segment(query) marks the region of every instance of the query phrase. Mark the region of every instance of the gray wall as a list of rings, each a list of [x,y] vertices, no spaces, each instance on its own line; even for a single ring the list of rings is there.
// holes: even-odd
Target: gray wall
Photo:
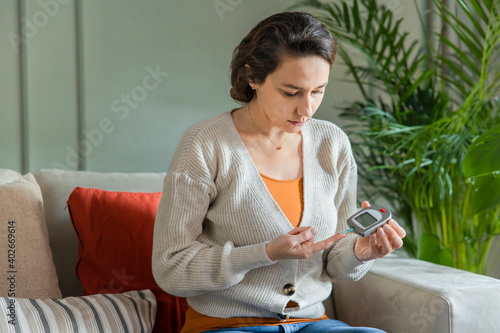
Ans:
[[[153,0],[140,1],[126,0],[19,0],[0,1],[0,168],[10,168],[24,173],[51,167],[100,171],[165,171],[183,131],[193,123],[238,106],[229,96],[229,66],[232,51],[242,38],[257,22],[271,14],[284,10],[295,2],[280,0]],[[333,106],[342,104],[355,97],[356,91],[348,84],[341,82],[343,74],[342,64],[334,64],[325,99],[316,117],[338,122]],[[413,1],[385,0],[397,14],[410,18],[407,28],[419,36],[418,23],[415,16]]]

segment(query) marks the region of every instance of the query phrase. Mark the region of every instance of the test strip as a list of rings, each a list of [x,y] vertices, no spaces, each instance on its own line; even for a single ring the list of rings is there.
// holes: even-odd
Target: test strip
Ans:
[[[342,232],[344,234],[348,233],[355,230],[355,228],[353,227],[349,229]]]

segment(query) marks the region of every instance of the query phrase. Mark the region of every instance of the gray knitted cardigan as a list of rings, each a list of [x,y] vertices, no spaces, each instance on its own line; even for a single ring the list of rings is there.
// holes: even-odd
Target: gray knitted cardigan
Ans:
[[[189,127],[181,140],[164,180],[163,194],[159,205],[154,228],[152,267],[154,276],[159,286],[170,294],[186,297],[190,306],[197,311],[208,316],[224,318],[235,317],[258,317],[277,318],[285,314],[299,318],[318,318],[324,314],[323,301],[331,294],[331,281],[360,279],[371,267],[372,261],[362,262],[355,257],[353,249],[356,236],[350,235],[309,259],[271,261],[265,251],[265,245],[277,236],[290,232],[293,228],[267,189],[234,125],[230,111]],[[356,196],[357,170],[347,136],[335,125],[326,121],[311,119],[302,127],[304,209],[300,226],[313,226],[318,229],[317,241],[349,228],[344,221],[356,210]],[[291,296],[284,295],[283,287],[288,284],[294,284],[296,292]],[[289,301],[295,301],[300,307],[291,310],[285,308]]]

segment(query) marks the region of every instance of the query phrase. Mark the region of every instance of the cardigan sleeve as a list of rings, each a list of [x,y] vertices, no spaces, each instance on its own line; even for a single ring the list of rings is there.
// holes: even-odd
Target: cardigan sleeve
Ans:
[[[326,251],[326,268],[329,275],[333,281],[349,280],[356,281],[365,275],[373,264],[373,260],[367,261],[361,261],[356,258],[354,251],[354,247],[356,240],[359,236],[352,233],[339,241]],[[353,156],[349,152],[347,161],[339,178],[339,185],[335,200],[338,214],[337,233],[349,229],[346,221],[356,210],[357,174],[357,168]]]
[[[251,245],[236,247],[229,241],[220,246],[202,235],[203,223],[211,201],[215,193],[215,188],[206,183],[184,173],[169,171],[165,176],[163,192],[157,212],[154,229],[152,264],[153,274],[158,285],[167,292],[173,295],[185,297],[196,296],[207,292],[228,288],[240,282],[248,271],[255,268],[274,264],[265,251],[266,242]]]

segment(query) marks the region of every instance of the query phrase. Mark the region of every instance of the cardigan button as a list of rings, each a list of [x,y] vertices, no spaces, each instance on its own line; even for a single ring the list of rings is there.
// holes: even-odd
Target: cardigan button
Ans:
[[[288,314],[284,314],[278,313],[277,316],[280,320],[284,322],[285,321],[289,319],[289,315]]]
[[[286,284],[283,288],[283,293],[287,296],[291,296],[295,294],[295,287],[294,285],[289,283],[290,284]]]

